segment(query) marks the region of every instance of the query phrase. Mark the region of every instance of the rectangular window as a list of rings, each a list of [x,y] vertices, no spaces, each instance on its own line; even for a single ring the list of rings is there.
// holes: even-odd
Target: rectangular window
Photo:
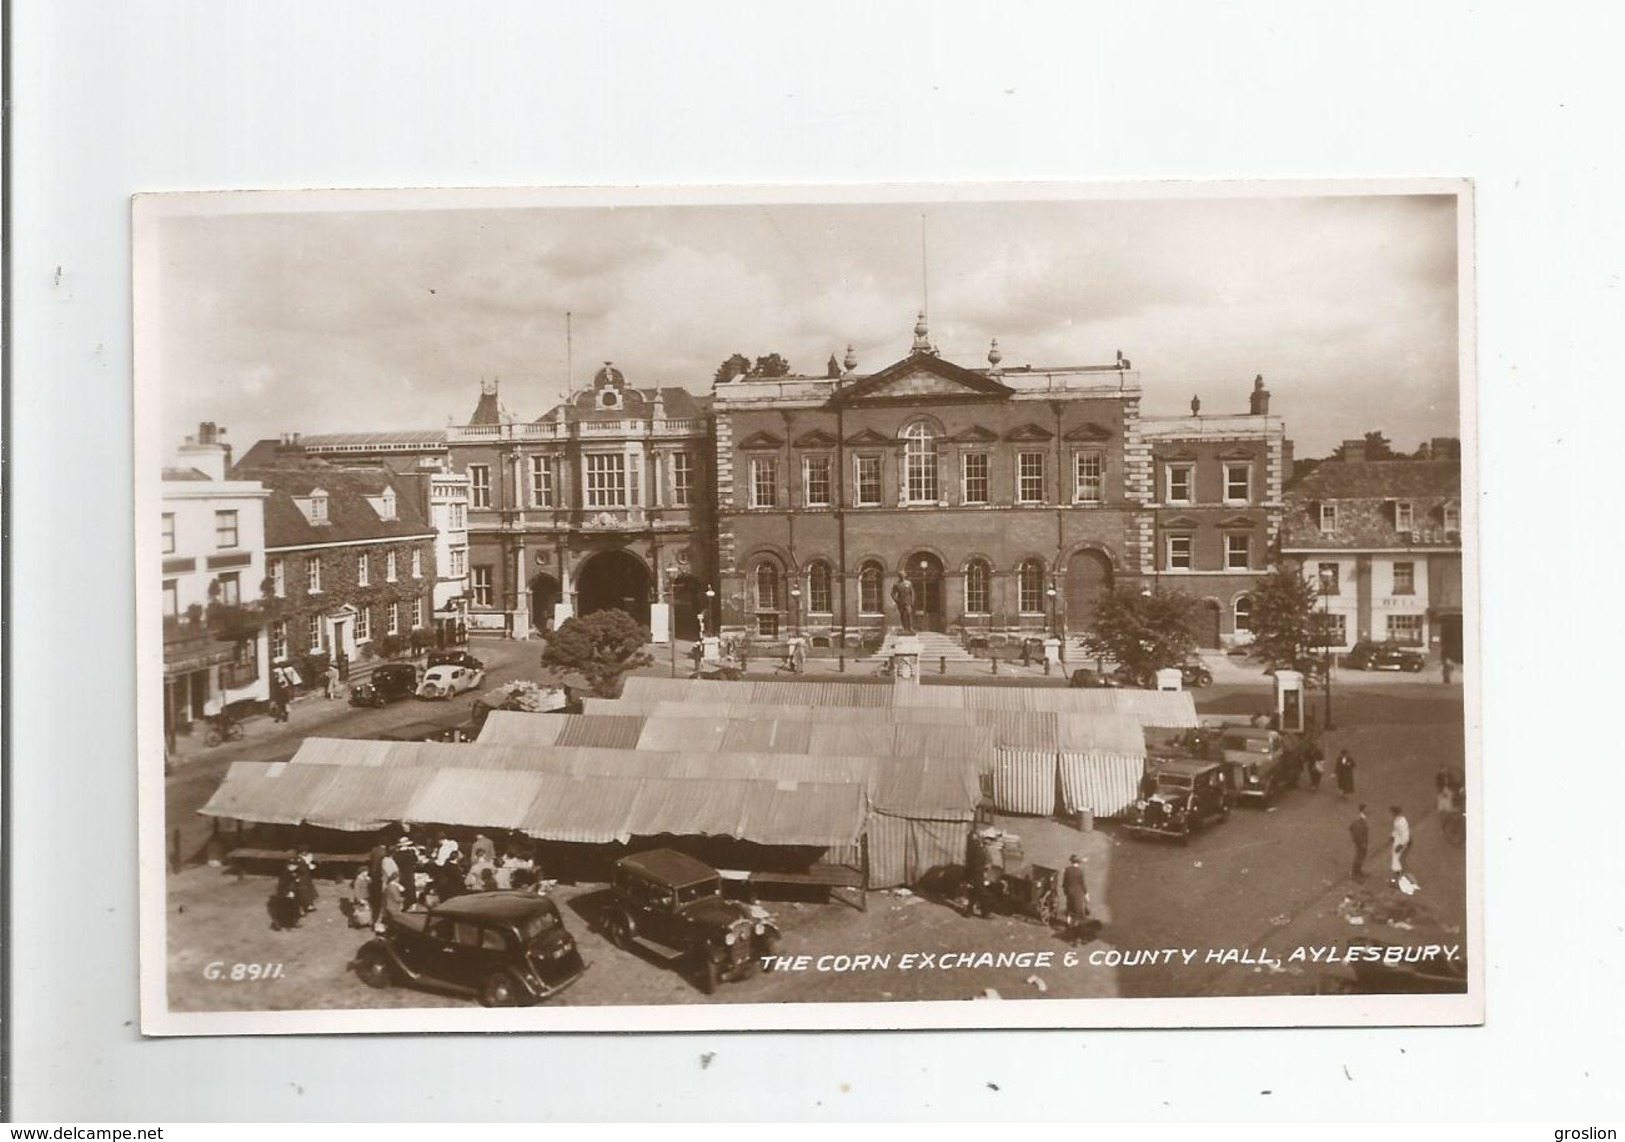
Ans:
[[[466,550],[461,548],[451,549],[449,556],[450,567],[448,576],[453,579],[465,577],[466,572]]]
[[[1387,619],[1387,628],[1388,638],[1392,641],[1411,646],[1423,646],[1423,619],[1421,615],[1390,615]]]
[[[371,606],[362,606],[357,610],[355,636],[358,641],[369,641],[371,637]]]
[[[548,508],[556,506],[555,501],[553,459],[548,456],[532,456],[530,461],[531,473],[531,502],[535,507]]]
[[[414,548],[411,553],[412,578],[417,579],[422,579],[422,553],[421,549]]]
[[[238,512],[234,510],[215,511],[216,547],[220,549],[234,548],[238,546]]]
[[[322,558],[318,556],[308,556],[306,560],[307,586],[307,593],[320,593],[322,589]]]
[[[1075,453],[1075,486],[1074,503],[1100,503],[1103,499],[1103,480],[1104,458],[1102,453],[1093,451]]]
[[[1167,479],[1166,501],[1170,503],[1191,503],[1193,498],[1193,488],[1194,466],[1187,464],[1171,464],[1166,467]]]
[[[988,453],[976,452],[963,455],[961,464],[962,470],[962,502],[966,504],[985,504],[989,502],[989,490],[990,458]]]
[[[413,599],[412,606],[412,625],[414,629],[419,629],[423,627],[424,621],[423,601],[421,597]]]
[[[1166,537],[1166,565],[1169,570],[1191,570],[1193,566],[1192,559],[1192,536],[1188,534],[1174,534]]]
[[[1230,570],[1248,570],[1250,566],[1250,536],[1243,534],[1228,534],[1224,536],[1225,558],[1225,569]]]
[[[176,522],[174,513],[163,513],[162,517],[161,544],[161,550],[163,554],[173,554],[176,550]]]
[[[756,634],[761,637],[768,638],[777,638],[779,623],[779,617],[777,613],[767,612],[759,612],[756,616]]]
[[[163,615],[167,618],[173,618],[179,616],[178,591],[178,582],[174,580],[164,580],[163,585]]]
[[[1398,531],[1407,532],[1414,529],[1414,514],[1413,505],[1408,502],[1395,502],[1395,526]]]
[[[1245,503],[1251,500],[1251,465],[1244,463],[1225,464],[1225,501],[1232,503]]]
[[[633,452],[626,454],[627,474],[627,505],[634,507],[639,506],[641,502],[641,478],[640,453]]]
[[[451,505],[450,516],[450,529],[459,531],[466,530],[466,506],[460,503]]]
[[[218,578],[220,589],[218,598],[221,605],[228,606],[238,606],[241,602],[240,574],[235,572],[221,574]]]
[[[473,600],[475,607],[490,608],[493,604],[493,568],[489,565],[475,565],[472,569],[472,582]]]
[[[1415,564],[1411,562],[1394,562],[1393,567],[1393,578],[1392,595],[1415,595]]]
[[[320,653],[322,648],[321,616],[315,615],[307,616],[306,643],[307,652],[313,654]]]
[[[1336,504],[1324,503],[1319,506],[1319,528],[1322,533],[1335,533],[1338,528],[1338,509]]]
[[[617,508],[626,506],[626,456],[622,454],[589,454],[584,459],[586,467],[586,507],[591,508]]]
[[[286,620],[279,620],[271,624],[269,635],[269,651],[270,657],[273,662],[285,660],[288,656],[288,645],[287,641],[288,625]]]
[[[397,557],[395,551],[390,551],[386,553],[386,582],[397,582]]]
[[[361,587],[370,586],[370,554],[362,553],[357,556],[357,585]]]
[[[269,561],[269,574],[272,584],[272,592],[274,597],[279,598],[285,597],[286,589],[286,580],[285,561],[280,558]]]
[[[855,502],[857,506],[878,506],[882,501],[881,457],[873,455],[862,455],[854,457],[856,487]]]
[[[1321,593],[1327,595],[1340,595],[1340,565],[1336,563],[1319,563],[1317,570],[1318,577],[1321,587]]]
[[[989,572],[986,564],[978,561],[968,565],[965,576],[965,611],[970,614],[982,615],[990,613],[989,592]]]
[[[1041,452],[1020,452],[1018,456],[1017,476],[1017,503],[1031,504],[1044,502],[1044,464],[1045,454]]]
[[[750,460],[750,497],[749,506],[753,508],[768,508],[777,506],[776,460],[769,458],[758,458]]]
[[[678,507],[691,506],[693,494],[694,472],[693,456],[685,452],[677,452],[672,455],[672,505]]]
[[[471,503],[475,509],[491,508],[491,470],[489,465],[481,464],[472,464],[467,468],[471,481]]]
[[[804,493],[806,506],[813,507],[828,507],[831,503],[830,459],[824,456],[803,458]]]
[[[1339,613],[1325,613],[1317,612],[1314,617],[1320,634],[1318,644],[1322,646],[1347,646],[1346,615]]]
[[[1460,508],[1455,505],[1445,505],[1442,510],[1444,530],[1448,533],[1460,533]]]
[[[387,633],[391,635],[398,635],[400,631],[400,606],[398,602],[392,602],[388,605],[387,614],[388,624]]]

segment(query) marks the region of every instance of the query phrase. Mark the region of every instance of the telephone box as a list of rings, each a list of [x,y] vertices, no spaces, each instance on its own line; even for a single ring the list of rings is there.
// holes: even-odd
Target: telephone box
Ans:
[[[1275,676],[1275,703],[1280,729],[1284,731],[1303,732],[1305,721],[1305,702],[1304,677],[1301,672],[1290,670],[1277,670]]]

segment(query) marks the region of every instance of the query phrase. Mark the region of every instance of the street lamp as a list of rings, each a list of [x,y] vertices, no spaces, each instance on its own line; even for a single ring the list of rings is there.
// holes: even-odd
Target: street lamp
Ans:
[[[1323,667],[1325,686],[1325,704],[1323,728],[1328,731],[1333,729],[1332,698],[1332,655],[1330,635],[1329,602],[1335,573],[1330,569],[1322,568],[1319,575],[1323,610],[1323,621],[1321,633],[1323,652]]]
[[[802,594],[799,579],[792,583],[790,592],[793,602],[792,627],[792,635],[799,635],[801,612],[800,607]]]
[[[712,586],[708,584],[705,593],[706,604],[699,617],[700,632],[703,638],[706,633],[708,615],[712,613],[716,594]]]
[[[674,678],[678,677],[675,611],[676,596],[675,591],[675,580],[679,570],[676,566],[668,566],[666,570],[666,593],[668,628],[668,641],[670,649],[670,676]]]

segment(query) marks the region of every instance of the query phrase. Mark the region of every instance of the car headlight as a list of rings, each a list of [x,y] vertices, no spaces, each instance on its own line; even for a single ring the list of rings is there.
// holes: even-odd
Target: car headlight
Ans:
[[[766,930],[765,924],[758,922],[754,927],[754,933],[759,936],[765,934]]]
[[[725,944],[731,946],[736,943],[737,937],[733,931],[728,931],[724,939]]]

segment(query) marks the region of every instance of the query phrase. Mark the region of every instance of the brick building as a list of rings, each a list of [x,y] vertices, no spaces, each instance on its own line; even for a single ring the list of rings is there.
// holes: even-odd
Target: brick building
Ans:
[[[654,604],[667,604],[679,638],[697,635],[706,585],[713,579],[709,401],[680,387],[635,387],[608,361],[587,388],[532,421],[519,421],[502,408],[496,383],[486,383],[468,424],[446,429],[450,468],[469,477],[469,623],[475,629],[503,631],[524,639],[533,629],[546,630],[571,615],[615,606],[667,633]]]
[[[1346,650],[1363,640],[1399,642],[1457,662],[1462,662],[1461,472],[1459,460],[1409,459],[1366,460],[1364,440],[1344,442],[1342,458],[1324,461],[1290,489],[1280,555],[1323,583],[1334,641]],[[1436,447],[1433,454],[1449,454],[1448,448]]]
[[[303,657],[325,654],[345,671],[354,660],[370,658],[383,638],[432,640],[436,568],[435,533],[422,512],[415,489],[386,469],[341,468],[304,457],[296,445],[284,448],[279,467],[236,468],[237,477],[257,480],[271,492],[265,511],[265,603],[271,661],[276,665],[296,665]]]

